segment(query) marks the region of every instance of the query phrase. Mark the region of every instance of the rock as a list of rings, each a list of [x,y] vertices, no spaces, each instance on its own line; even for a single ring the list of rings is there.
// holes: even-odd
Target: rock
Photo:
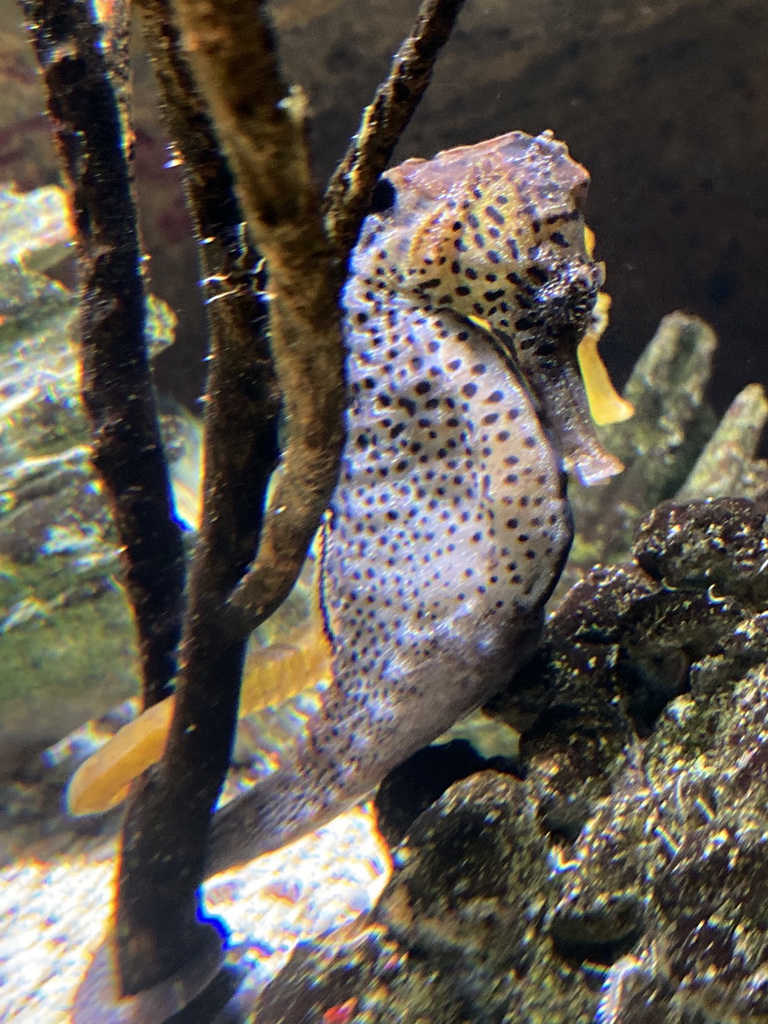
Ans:
[[[476,773],[487,767],[493,768],[502,758],[484,759],[467,740],[456,739],[444,744],[434,744],[423,748],[390,773],[379,787],[374,800],[379,830],[391,847],[398,845],[418,816],[437,800],[452,783]],[[508,771],[513,769],[513,761],[507,763]]]
[[[710,601],[717,603],[720,598],[734,595],[746,606],[755,609],[764,609],[768,603],[768,502],[752,502],[744,498],[720,498],[683,504],[668,502],[659,505],[642,523],[636,534],[633,548],[637,562],[647,573],[667,587],[690,591],[708,591]]]
[[[316,1024],[333,1019],[330,1009],[348,1004],[351,1012],[374,1024],[396,1020],[416,1024],[468,1024],[474,1020],[499,1024],[504,1020],[553,1019],[553,1012],[575,1024],[588,1024],[597,999],[580,984],[577,972],[557,962],[543,924],[555,890],[548,867],[546,839],[518,780],[485,771],[451,787],[436,804],[419,817],[396,857],[400,868],[357,934],[338,943],[305,948],[267,989],[254,1017],[262,1024]]]
[[[573,588],[552,617],[538,655],[490,710],[519,729],[523,779],[482,771],[454,784],[414,822],[395,855],[395,872],[377,907],[350,933],[303,947],[266,991],[255,1018],[261,1023],[324,1024],[331,1020],[472,1023],[541,1019],[553,1024],[646,1022],[649,1002],[658,1020],[708,1024],[746,1020],[765,1012],[762,979],[768,952],[765,913],[768,897],[762,864],[768,850],[768,670],[768,600],[760,572],[768,539],[763,505],[743,498],[662,504],[645,518],[634,536],[632,561],[595,569]]]
[[[657,1018],[669,1022],[753,1020],[766,1012],[763,973],[767,955],[765,906],[768,894],[763,866],[767,851],[768,757],[765,746],[768,680],[764,665],[736,684],[707,742],[692,748],[684,737],[688,718],[683,709],[671,710],[665,727],[650,746],[645,768],[601,807],[575,850],[574,865],[555,916],[572,917],[578,905],[582,914],[595,899],[603,904],[634,881],[635,898],[643,907],[642,936],[632,945],[632,956],[617,960],[609,972],[602,1000],[602,1022],[628,1024],[645,1019],[642,1007],[653,1004]],[[645,821],[645,830],[623,831],[616,826],[622,806],[636,822]],[[631,868],[621,876],[624,864]]]
[[[679,501],[700,497],[722,497],[736,495],[755,496],[768,491],[768,463],[755,459],[768,417],[768,401],[763,387],[757,383],[747,386],[732,402],[676,496]]]

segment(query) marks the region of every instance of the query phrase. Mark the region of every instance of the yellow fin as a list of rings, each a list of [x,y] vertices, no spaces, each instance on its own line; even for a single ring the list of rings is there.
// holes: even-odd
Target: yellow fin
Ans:
[[[593,327],[581,340],[577,349],[577,358],[592,418],[597,425],[605,425],[622,422],[632,417],[634,410],[633,406],[616,392],[598,350],[598,343],[607,323],[607,316],[611,298],[606,293],[599,293],[593,316]]]
[[[323,629],[318,627],[318,623],[313,621],[291,631],[285,642],[273,644],[267,647],[250,649],[246,663],[241,694],[239,716],[243,717],[266,707],[277,704],[296,696],[304,690],[321,682],[330,680],[332,655],[330,643]]]
[[[127,794],[130,783],[162,757],[176,700],[172,696],[150,708],[124,727],[107,743],[82,764],[70,781],[67,790],[67,806],[70,814],[77,816],[103,812],[117,805]],[[291,698],[311,686],[330,678],[332,659],[330,642],[315,618],[311,622],[290,631],[285,642],[263,647],[251,644],[244,671],[239,717]]]
[[[257,633],[270,641],[265,645],[252,636],[246,655],[240,699],[239,719],[270,706],[278,705],[323,682],[330,682],[332,669],[332,649],[321,608],[320,581],[323,535],[320,529],[293,593],[282,607]],[[69,782],[66,798],[69,813],[75,816],[104,812],[117,805],[127,796],[130,785],[139,775],[162,757],[176,701],[171,696],[143,713],[129,723],[79,767]]]

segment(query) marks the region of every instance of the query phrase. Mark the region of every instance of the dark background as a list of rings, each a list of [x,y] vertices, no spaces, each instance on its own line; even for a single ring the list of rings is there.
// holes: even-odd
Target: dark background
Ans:
[[[761,0],[469,0],[439,65],[434,83],[396,157],[421,156],[518,128],[534,133],[551,127],[593,175],[587,218],[597,235],[599,256],[606,261],[614,312],[602,350],[618,381],[622,381],[662,315],[679,307],[711,321],[721,338],[711,399],[722,409],[745,383],[768,380],[768,350],[765,343],[768,284],[768,4]],[[310,98],[318,180],[325,181],[358,122],[359,112],[388,68],[389,58],[413,20],[417,0],[281,0],[272,5],[288,78],[303,84]],[[173,305],[180,317],[178,345],[161,358],[160,385],[193,403],[201,385],[204,329],[195,291],[194,255],[176,171],[164,168],[168,155],[157,118],[157,103],[146,65],[136,71],[141,208],[154,289]],[[6,30],[0,34],[0,73],[5,79],[5,110],[0,110],[0,177],[30,186],[55,179],[55,164],[38,84],[14,4],[2,0]]]

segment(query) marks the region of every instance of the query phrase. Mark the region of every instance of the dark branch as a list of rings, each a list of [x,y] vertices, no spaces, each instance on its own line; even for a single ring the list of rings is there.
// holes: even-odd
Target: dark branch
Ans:
[[[438,53],[448,40],[464,0],[423,0],[414,28],[396,53],[388,78],[378,89],[371,104],[365,109],[358,132],[332,177],[326,193],[326,224],[329,237],[341,254],[348,254],[354,245],[364,217],[368,211],[373,189],[381,173],[386,169],[394,149],[409,122],[429,84]]]
[[[244,0],[177,0],[176,8],[193,67],[212,114],[223,149],[229,158],[251,235],[266,260],[269,275],[271,347],[285,401],[288,443],[265,519],[257,559],[235,591],[229,606],[234,629],[246,635],[279,605],[291,589],[335,485],[344,435],[344,364],[338,299],[345,269],[326,238],[318,196],[310,174],[303,96],[283,84],[276,56],[276,43],[265,16],[264,3]]]
[[[206,430],[206,490],[201,538],[192,569],[189,624],[184,643],[184,665],[170,737],[161,767],[149,776],[129,811],[121,879],[120,932],[143,941],[123,942],[123,977],[130,977],[130,990],[147,986],[172,971],[195,952],[188,946],[208,816],[224,779],[235,722],[244,637],[281,603],[295,580],[334,486],[343,436],[343,365],[338,298],[349,251],[365,211],[360,190],[353,193],[342,210],[347,235],[335,254],[328,241],[310,174],[302,98],[282,85],[270,28],[243,0],[214,5],[207,0],[177,0],[179,17],[221,139],[235,173],[251,232],[266,256],[273,298],[270,321],[272,350],[286,398],[289,443],[253,566],[242,576],[253,556],[266,485],[275,453],[273,384],[261,331],[251,344],[241,316],[253,294],[244,288],[245,308],[237,299],[237,270],[246,254],[241,248],[240,216],[227,166],[220,157],[207,112],[187,68],[165,0],[142,0],[140,6],[176,143],[185,165],[191,205],[201,238],[212,239],[205,248],[206,278],[218,280],[225,294],[213,296],[211,323],[214,356]],[[386,125],[406,124],[429,79],[432,63],[453,22],[443,4],[426,8],[413,38],[403,47],[388,84],[374,105]],[[390,136],[386,146],[362,146],[350,178],[363,188],[383,171],[396,138]],[[248,395],[236,393],[252,372],[254,355],[262,366],[254,381],[262,408],[248,408]],[[132,951],[153,949],[152,970],[146,969]],[[370,144],[378,122],[374,116],[365,136]],[[263,311],[250,309],[256,329]],[[228,607],[224,602],[239,581]]]
[[[144,336],[144,293],[131,178],[123,143],[123,125],[110,74],[108,51],[100,46],[100,28],[92,21],[90,4],[82,0],[25,0],[23,6],[43,73],[63,167],[69,182],[76,238],[81,293],[80,320],[83,368],[82,395],[92,429],[94,462],[105,487],[124,553],[124,580],[136,620],[145,706],[165,696],[176,669],[175,653],[181,630],[184,565],[181,531],[173,515],[167,468],[162,448]]]
[[[214,316],[213,364],[206,428],[206,477],[201,534],[192,569],[187,630],[173,722],[162,763],[144,778],[131,804],[126,822],[118,922],[126,992],[160,982],[193,959],[204,937],[197,926],[197,895],[202,876],[205,830],[227,768],[237,715],[238,686],[250,621],[225,601],[253,558],[263,502],[263,456],[252,449],[257,430],[247,413],[254,413],[274,428],[275,405],[241,409],[254,399],[243,382],[255,383],[248,357],[267,355],[238,330],[241,322],[217,323]],[[278,567],[279,583],[263,600],[264,616],[281,602],[292,585],[334,484],[343,423],[343,365],[337,300],[340,281],[324,236],[318,201],[311,184],[303,126],[288,111],[268,30],[248,2],[230,2],[215,6],[181,4],[182,17],[190,14],[194,40],[210,39],[202,74],[213,115],[224,124],[241,123],[244,129],[218,135],[238,143],[229,151],[248,216],[269,263],[271,291],[271,347],[287,397],[290,439],[283,478],[293,490],[284,500],[292,512],[277,519],[295,526],[289,545],[279,536],[276,552],[268,545],[267,568]],[[165,34],[162,85],[172,104],[178,143],[189,166],[189,188],[201,233],[207,233],[213,179],[226,180],[226,169],[211,162],[205,111],[188,96],[191,85],[171,30]],[[227,224],[210,224],[216,245],[231,238],[232,214]],[[236,286],[229,252],[224,245],[225,282],[225,290]],[[213,303],[224,310],[238,308],[226,292]],[[257,397],[263,402],[269,395],[264,372]],[[250,460],[256,460],[255,480],[250,477]],[[270,440],[266,453],[269,463],[275,446]],[[217,268],[214,249],[208,269]],[[271,534],[268,520],[261,539]]]
[[[266,336],[266,308],[256,256],[247,243],[231,172],[220,152],[209,116],[183,56],[167,0],[140,0],[139,9],[163,98],[169,127],[184,166],[189,204],[199,239],[211,343],[211,357],[205,427],[205,487],[202,522],[191,571],[188,618],[182,651],[184,666],[177,695],[174,728],[161,768],[133,795],[124,831],[117,916],[119,964],[125,992],[135,992],[152,986],[194,957],[198,940],[196,896],[211,810],[221,789],[230,760],[246,637],[226,631],[221,613],[227,597],[254,557],[262,521],[266,488],[278,457],[277,436],[279,396]]]
[[[174,135],[186,169],[190,204],[202,242],[212,344],[212,365],[205,430],[206,468],[203,520],[192,569],[182,660],[173,722],[162,763],[145,775],[131,801],[125,824],[117,919],[117,943],[123,992],[175,991],[188,965],[210,955],[211,931],[201,930],[198,900],[208,822],[229,765],[246,640],[250,632],[280,604],[294,583],[335,484],[344,437],[344,367],[339,298],[347,263],[373,186],[428,83],[435,56],[447,37],[461,2],[426,2],[415,31],[398,54],[392,73],[366,114],[358,142],[332,183],[327,222],[310,175],[303,97],[283,85],[262,0],[176,0],[177,15],[208,106],[198,97],[165,0],[139,2]],[[163,578],[157,548],[177,570],[173,643],[165,648],[171,677],[184,579],[180,537],[173,521],[143,346],[143,297],[135,223],[117,101],[100,53],[98,31],[80,0],[25,0],[60,130],[62,156],[72,178],[86,288],[83,318],[84,338],[111,337],[110,351],[87,358],[86,396],[95,425],[97,455],[107,480],[119,469],[113,486],[117,522],[125,524],[129,581]],[[266,487],[277,457],[276,424],[280,401],[271,359],[284,394],[288,442],[268,511],[263,512]],[[244,238],[240,206],[269,271],[269,347],[265,341],[264,273]],[[165,629],[166,612],[129,588],[140,621],[145,605]],[[56,35],[41,17],[55,17]],[[108,203],[97,185],[109,188]]]

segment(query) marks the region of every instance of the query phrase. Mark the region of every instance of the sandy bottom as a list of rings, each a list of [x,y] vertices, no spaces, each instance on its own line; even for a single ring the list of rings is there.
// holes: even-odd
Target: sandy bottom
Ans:
[[[0,1021],[16,1024],[64,1024],[69,1021],[73,997],[98,945],[104,940],[112,909],[116,846],[114,839],[74,837],[62,850],[60,840],[51,854],[36,842],[33,854],[19,851],[9,865],[0,870]],[[250,981],[261,989],[285,963],[298,942],[349,922],[373,904],[389,878],[390,864],[387,849],[377,833],[369,805],[345,813],[320,831],[278,852],[262,857],[245,868],[220,874],[205,884],[205,900],[208,911],[222,919],[230,931],[230,945],[238,950],[237,960],[250,968]]]

